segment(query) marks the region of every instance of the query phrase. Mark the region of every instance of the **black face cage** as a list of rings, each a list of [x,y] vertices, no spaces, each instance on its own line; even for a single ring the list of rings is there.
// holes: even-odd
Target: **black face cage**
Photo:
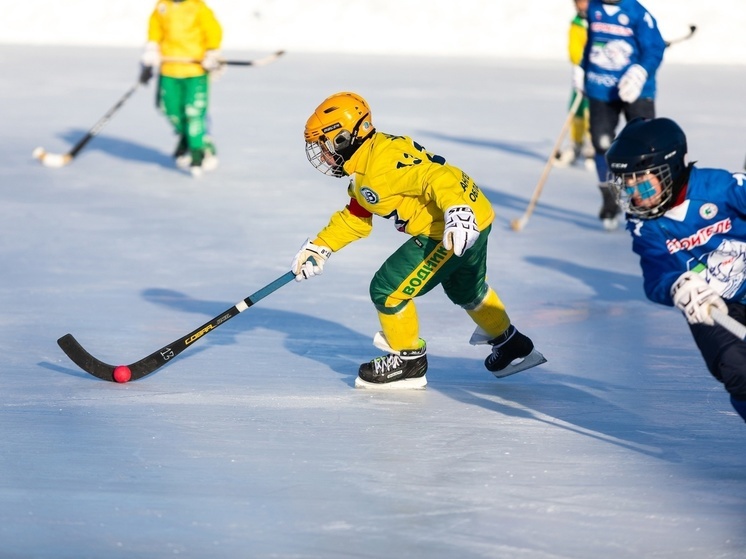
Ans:
[[[629,173],[617,173],[609,172],[607,178],[608,182],[614,190],[620,206],[624,212],[641,219],[653,219],[660,216],[668,210],[671,204],[673,195],[673,180],[670,166],[666,164],[643,170]],[[653,174],[660,181],[661,191],[654,204],[642,206],[634,200],[636,193],[643,201],[646,197],[639,187],[646,182],[644,177],[649,174]]]

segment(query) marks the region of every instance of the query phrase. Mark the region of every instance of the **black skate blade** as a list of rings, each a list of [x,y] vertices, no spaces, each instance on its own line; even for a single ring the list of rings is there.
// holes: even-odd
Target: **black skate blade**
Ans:
[[[512,363],[506,367],[497,371],[492,371],[493,375],[498,378],[503,378],[542,364],[548,361],[541,353],[534,349],[531,353],[522,360],[514,364]]]

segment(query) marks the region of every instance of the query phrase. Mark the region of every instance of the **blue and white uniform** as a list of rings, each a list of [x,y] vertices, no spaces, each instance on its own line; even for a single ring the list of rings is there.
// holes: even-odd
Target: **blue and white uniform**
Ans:
[[[627,228],[633,237],[633,249],[640,257],[645,293],[650,300],[664,305],[673,306],[670,289],[681,273],[690,270],[703,273],[709,284],[728,302],[743,302],[746,298],[746,174],[716,169],[699,169],[692,166],[684,200],[657,219],[647,220],[628,218]]]
[[[638,64],[647,71],[648,78],[639,97],[654,99],[656,90],[656,72],[662,61],[666,44],[660,33],[655,18],[636,0],[622,0],[616,4],[605,4],[598,0],[591,0],[588,9],[588,39],[580,66],[585,70],[585,93],[590,98],[605,101],[619,101],[618,84],[620,78],[631,65]]]
[[[633,238],[633,249],[640,257],[646,295],[651,301],[672,307],[671,287],[683,273],[690,270],[700,274],[726,302],[730,317],[746,325],[746,174],[714,169],[698,169],[692,166],[689,181],[682,200],[660,217],[649,220],[641,220],[628,217],[628,228]],[[701,323],[691,323],[689,327],[710,373],[722,383],[731,396],[731,403],[742,418],[746,421],[746,344],[722,328],[714,328]]]

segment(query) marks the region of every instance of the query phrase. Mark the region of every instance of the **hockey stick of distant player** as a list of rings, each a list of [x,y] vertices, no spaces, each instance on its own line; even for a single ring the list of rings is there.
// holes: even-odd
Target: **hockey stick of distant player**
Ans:
[[[688,34],[682,37],[668,41],[665,41],[665,46],[668,47],[675,44],[685,41],[691,38],[697,29],[697,25],[690,25]]]
[[[281,56],[285,54],[285,50],[280,50],[261,58],[252,60],[240,60],[220,59],[219,61],[222,65],[235,66],[263,66],[271,63],[277,60]],[[200,60],[184,58],[167,57],[162,59],[163,62],[192,63],[190,64],[201,64]]]
[[[127,366],[113,366],[99,360],[87,352],[71,334],[67,334],[58,339],[57,343],[69,358],[87,373],[104,380],[115,382],[125,382],[139,379],[157,370],[186,349],[199,339],[275,291],[295,278],[294,272],[288,272],[261,289],[215,317],[191,332],[158,350],[146,357]],[[119,376],[124,368],[125,377]]]
[[[559,135],[553,147],[540,178],[535,188],[526,210],[520,218],[511,221],[511,229],[518,232],[524,228],[533,212],[540,196],[550,171],[554,165],[553,162],[555,155],[559,150],[566,134],[583,99],[583,94],[577,90],[573,101]]]
[[[253,60],[221,60],[221,63],[228,65],[239,66],[262,66],[266,65],[275,61],[280,57],[285,54],[285,50],[280,50],[273,53],[262,58],[257,59]]]
[[[70,163],[76,156],[88,143],[92,138],[96,136],[141,84],[138,80],[117,102],[87,133],[67,154],[58,154],[48,153],[43,147],[37,147],[33,152],[33,157],[37,159],[45,166],[55,168],[60,168]]]
[[[710,315],[716,324],[720,325],[741,340],[746,340],[746,326],[731,317],[726,313],[715,308],[711,308]]]

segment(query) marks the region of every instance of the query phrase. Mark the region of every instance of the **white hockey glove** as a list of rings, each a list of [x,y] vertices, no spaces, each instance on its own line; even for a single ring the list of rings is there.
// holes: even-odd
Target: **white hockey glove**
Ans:
[[[296,281],[301,281],[323,273],[323,268],[326,261],[331,255],[332,251],[328,247],[315,245],[310,242],[308,238],[292,261],[291,270],[296,276]]]
[[[618,84],[619,96],[621,100],[627,103],[634,103],[639,97],[648,77],[647,71],[640,65],[634,64],[627,69],[620,79]]]
[[[150,40],[146,45],[143,53],[140,60],[143,66],[152,67],[159,67],[161,63],[161,57],[159,44]]]
[[[219,72],[223,67],[220,56],[220,51],[216,50],[207,50],[205,54],[201,63],[202,67],[208,72]]]
[[[575,65],[573,67],[572,84],[574,89],[582,93],[585,91],[585,86],[584,82],[585,74],[584,70],[581,66]]]
[[[703,277],[696,273],[687,271],[678,278],[671,289],[672,298],[675,306],[684,312],[685,317],[690,324],[698,324],[715,325],[710,315],[710,307],[714,307],[727,314],[727,305],[717,292],[711,287]]]
[[[473,211],[469,206],[452,206],[447,209],[445,213],[445,227],[443,239],[443,246],[448,250],[452,250],[457,257],[463,256],[464,252],[474,245],[480,233],[477,227]]]
[[[152,78],[157,68],[160,66],[161,60],[159,45],[154,42],[148,42],[141,57],[140,64],[140,70],[139,83],[146,86]]]

